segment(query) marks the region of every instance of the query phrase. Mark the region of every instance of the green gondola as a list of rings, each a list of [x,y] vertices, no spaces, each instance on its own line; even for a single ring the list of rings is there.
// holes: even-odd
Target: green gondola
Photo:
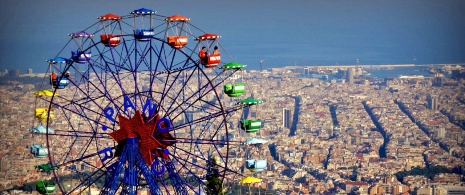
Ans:
[[[255,119],[249,120],[251,119],[245,119],[247,120],[242,120],[240,121],[241,127],[241,129],[246,131],[248,133],[252,133],[256,132],[260,129],[262,124],[260,119]]]
[[[36,182],[36,190],[41,194],[50,194],[54,192],[55,190],[55,184],[52,183],[48,181],[40,181]]]
[[[49,163],[45,163],[47,164],[42,164],[34,166],[34,168],[40,171],[40,172],[44,172],[51,173],[52,169],[53,170],[57,171],[58,169],[58,167],[51,167],[53,166]]]
[[[225,84],[224,88],[224,92],[230,97],[238,97],[242,95],[243,92],[244,94],[245,88],[245,84],[241,83],[236,83],[238,84]]]
[[[249,97],[245,99],[240,101],[239,104],[246,105],[252,105],[261,104],[262,102],[262,101]]]
[[[225,70],[230,69],[238,69],[248,66],[246,65],[235,62],[233,62],[223,65],[223,67],[221,67]]]

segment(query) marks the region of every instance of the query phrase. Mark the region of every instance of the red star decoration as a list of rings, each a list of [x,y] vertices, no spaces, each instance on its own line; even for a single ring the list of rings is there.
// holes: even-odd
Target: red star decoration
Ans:
[[[117,143],[131,137],[137,137],[139,140],[139,149],[141,152],[144,159],[149,166],[154,161],[153,154],[168,160],[168,155],[163,152],[167,147],[172,145],[175,143],[175,139],[170,133],[166,132],[163,133],[157,130],[156,124],[160,118],[159,115],[156,115],[155,119],[150,122],[146,122],[140,110],[137,110],[133,117],[129,119],[119,114],[118,117],[120,129],[113,132],[109,134]],[[160,126],[164,127],[163,122]]]

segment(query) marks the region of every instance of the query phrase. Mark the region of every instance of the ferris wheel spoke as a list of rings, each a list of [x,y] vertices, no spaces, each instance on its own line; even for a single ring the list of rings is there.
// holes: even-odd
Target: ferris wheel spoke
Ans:
[[[174,79],[172,79],[173,81],[169,84],[168,84],[170,80],[170,75],[171,75],[169,71],[168,72],[164,82],[162,93],[162,98],[161,96],[159,105],[164,105],[164,101],[166,96],[170,90],[173,86],[174,83],[176,83],[177,79],[181,73],[182,72],[177,72],[177,73]],[[171,60],[170,67],[165,67],[165,70],[170,70],[172,66],[172,62]]]
[[[223,115],[223,111],[219,111],[215,113],[211,113],[210,115],[198,118],[199,119],[195,119],[191,122],[185,123],[172,127],[172,129],[170,130],[174,131],[179,129],[184,128],[193,124],[196,124],[201,123],[205,121],[212,119],[210,118],[215,118],[220,116]],[[237,107],[232,107],[226,110],[225,111],[224,113],[227,114],[234,112],[238,110],[242,109],[242,106],[235,106]],[[185,111],[184,109],[183,111]]]
[[[185,183],[181,178],[176,172],[174,163],[170,160],[162,160],[162,162],[165,166],[168,173],[168,176],[171,181],[171,184],[174,186],[176,194],[187,194],[187,191],[185,187]]]
[[[196,93],[194,94],[193,94],[184,101],[184,102],[188,104],[185,108],[180,108],[180,106],[177,106],[169,112],[166,113],[166,115],[172,115],[174,111],[178,110],[176,109],[181,109],[174,118],[175,118],[179,115],[186,111],[188,108],[193,107],[196,105],[194,104],[200,101],[202,97],[197,98],[196,95],[198,95],[201,93]],[[192,99],[192,102],[189,101]]]
[[[181,164],[182,164],[184,169],[180,168],[184,171],[187,171],[191,176],[191,178],[185,178],[184,183],[189,184],[193,182],[197,182],[195,184],[206,186],[206,182],[203,181],[203,178],[199,177],[191,168],[186,167],[186,164],[189,164],[190,166],[199,168],[205,171],[205,173],[207,169],[206,168],[191,162],[187,160],[181,156],[170,154],[172,160],[173,159],[174,159]],[[192,188],[190,189],[194,191],[193,187],[189,187]]]
[[[176,137],[176,139],[174,140],[162,140],[162,142],[171,142],[176,141],[176,143],[180,143],[184,144],[186,143],[191,144],[195,143],[196,144],[208,144],[206,145],[213,144],[224,144],[229,143],[229,145],[242,145],[242,142],[240,141],[234,141],[230,140],[230,141],[221,140],[215,139],[217,140],[210,139],[206,139],[202,138],[202,139],[197,138],[193,138],[185,137],[187,138],[180,137]]]
[[[76,143],[77,139],[74,139],[70,146],[68,148],[64,147],[65,148],[68,150],[64,152],[66,154],[64,155],[59,155],[63,157],[58,161],[61,162],[67,159],[69,156],[75,143]],[[48,136],[50,136],[49,134]]]
[[[75,172],[74,174],[78,175],[80,179],[80,183],[79,183],[72,189],[67,193],[79,192],[77,193],[80,194],[87,190],[91,190],[90,189],[94,183],[95,184],[100,181],[103,180],[103,176],[107,176],[108,175],[107,171],[103,171],[103,167],[99,168],[92,173],[93,174],[78,171],[75,167],[69,167],[70,170]]]
[[[164,67],[160,67],[164,70],[166,70],[169,68],[166,65],[166,61],[163,54],[165,46],[165,44],[163,44],[159,47],[161,48],[156,47],[152,47],[153,50],[152,50],[155,55],[156,55],[158,59],[157,58],[156,66],[154,71],[159,71],[160,65]]]
[[[111,126],[107,126],[104,122],[103,124],[100,120],[93,119],[88,117],[86,113],[86,111],[90,114],[94,114],[101,117],[105,117],[101,115],[103,113],[99,113],[93,110],[88,108],[81,105],[78,105],[74,104],[72,105],[79,107],[77,108],[81,109],[81,112],[77,111],[77,109],[68,108],[63,106],[61,106],[61,109],[65,110],[82,118],[87,120],[88,124],[92,127],[93,125],[104,126],[111,130],[115,130],[116,129],[112,129]],[[96,127],[92,128],[90,128],[96,131],[93,133],[97,133],[96,130],[97,129]],[[115,123],[118,123],[116,120]],[[90,123],[93,122],[94,124]]]
[[[68,124],[74,132],[70,135],[68,134],[54,134],[56,133],[47,134],[47,136],[55,137],[58,135],[63,138],[67,137],[74,138],[73,142],[67,149],[67,151],[65,151],[66,155],[59,155],[63,158],[66,159],[70,156],[69,155],[73,149],[73,146],[76,141],[81,138],[84,137],[91,138],[89,139],[88,140],[88,144],[86,148],[87,148],[94,138],[97,138],[96,133],[93,133],[92,136],[81,136],[76,133],[79,132],[79,129],[75,129],[71,121],[66,112],[63,112],[63,116],[67,119],[68,123]],[[86,150],[82,150],[83,154],[84,154],[87,149]],[[89,125],[92,129],[92,125],[90,122]],[[87,122],[89,122],[88,119]],[[83,113],[85,112],[80,112]]]
[[[178,100],[177,98],[179,97],[181,93],[177,93],[174,95],[176,95],[172,100],[171,98],[172,102],[170,105],[164,107],[167,107],[166,113],[167,112],[171,109],[173,105],[178,104],[179,106]],[[177,82],[177,80],[179,76],[182,72],[180,70],[174,79],[173,82],[172,82],[167,90],[170,91],[175,82]],[[168,93],[165,93],[161,98],[161,102],[163,103],[165,99],[168,95]],[[166,87],[166,82],[165,85]]]
[[[62,159],[57,162],[63,162],[73,160],[71,159],[67,159],[72,156],[70,156],[74,148],[74,143],[81,140],[79,138],[75,138],[72,143],[72,144],[67,147],[63,144],[67,142],[66,141],[60,140],[61,142],[58,144],[62,145],[65,150],[66,151],[61,152],[54,156],[60,156],[61,158]],[[83,144],[83,149],[74,157],[82,160],[83,161],[85,160],[81,158],[86,154],[89,147],[94,139],[94,137],[90,137],[90,139],[86,140],[88,142]]]
[[[191,79],[192,77],[193,79],[194,72],[200,68],[197,66],[195,66],[193,70],[189,71],[191,72],[189,76],[188,76],[186,80],[183,79],[183,84],[181,88],[182,90],[182,92],[176,94],[176,95],[173,102],[182,101],[187,101],[185,100],[184,100],[185,90],[183,90],[187,87],[192,91],[190,92],[194,92],[187,84]],[[172,104],[168,107],[167,111],[171,110],[171,109],[174,104]],[[179,96],[180,98],[182,94],[182,100],[178,100]],[[179,76],[179,75],[180,74],[176,75]],[[182,73],[181,71],[180,73]]]
[[[177,161],[180,161],[191,165],[194,167],[196,167],[206,171],[209,168],[206,166],[202,166],[196,163],[193,163],[191,162],[187,159],[182,156],[179,155],[179,153],[175,154],[170,154],[172,153],[168,154],[174,159]],[[228,172],[237,174],[241,175],[241,174],[227,167],[220,164],[217,164],[217,166],[223,170],[218,171],[223,173]],[[209,162],[210,160],[201,156],[196,155],[184,150],[180,148],[176,148],[176,149],[181,150],[186,153],[189,154],[190,154],[194,157],[201,157],[201,160],[205,160],[205,162]],[[186,167],[185,168],[190,171],[191,170]],[[192,172],[191,172],[191,173],[195,174]]]
[[[210,82],[200,87],[200,85],[198,91],[192,94],[186,99],[184,101],[189,104],[188,105],[187,108],[181,109],[181,110],[178,114],[178,115],[184,112],[190,107],[200,100],[202,96],[201,93],[202,90],[206,90],[204,92],[204,94],[206,94],[213,91],[220,83],[219,81],[216,85],[211,86],[211,88],[207,88],[210,86],[211,82]],[[199,95],[199,98],[197,98],[191,102],[189,101],[194,98],[195,98],[196,95]],[[171,112],[167,112],[167,115],[171,115],[173,113]],[[180,107],[178,106],[173,109],[174,110],[176,110]],[[218,77],[218,76],[213,79],[211,80],[213,80]]]
[[[64,130],[54,129],[55,133],[48,133],[48,135],[67,136],[85,137],[87,138],[90,137],[94,137],[99,136],[101,136],[96,138],[105,138],[107,137],[109,133],[102,133],[91,131],[81,131],[71,130],[73,131],[68,130]],[[58,133],[58,132],[63,132],[59,134]],[[84,135],[79,135],[82,134]]]
[[[61,105],[60,108],[65,111],[71,112],[71,113],[83,118],[83,119],[87,119],[87,123],[91,126],[91,129],[95,129],[97,128],[92,128],[93,125],[106,125],[98,121],[89,117],[88,118],[88,114],[94,114],[98,116],[102,115],[96,111],[85,106],[81,104],[67,104],[65,105]],[[76,108],[72,109],[74,108],[68,108],[68,106],[72,106]],[[100,109],[103,111],[103,108]],[[93,122],[94,122],[94,124],[90,123]]]
[[[108,66],[110,65],[114,67],[115,69],[112,71],[121,69],[128,71],[130,71],[122,65],[118,63],[120,61],[116,61],[115,58],[116,51],[112,50],[114,49],[109,49],[105,48],[101,49],[97,48],[100,54],[98,60],[99,61],[95,60],[97,62],[101,62],[98,64],[103,64],[109,70],[107,71],[111,71],[113,70]],[[108,55],[105,55],[106,54]]]
[[[89,189],[93,186],[91,185],[94,184],[100,180],[102,179],[102,177],[107,175],[108,174],[106,170],[105,172],[103,169],[105,167],[100,167],[99,169],[90,174],[82,180],[81,181],[78,185],[74,186],[74,188],[69,191],[70,195],[72,192],[78,192],[78,194],[82,194],[85,190]]]
[[[131,60],[131,56],[133,56],[134,54],[135,60],[137,60],[137,42],[131,42],[130,46],[129,44],[128,46],[127,41],[123,41],[122,50],[124,52],[120,52],[126,54],[124,55],[126,56],[120,55],[122,59],[123,64],[127,64],[131,72],[136,72],[138,69],[139,63],[137,63],[137,61],[135,61]]]
[[[100,153],[98,152],[95,152],[88,154],[84,156],[84,155],[78,158],[63,162],[57,164],[56,166],[59,167],[65,167],[71,164],[82,161],[83,160],[90,159],[88,158],[98,157]],[[116,149],[116,146],[112,146],[114,147],[110,147],[109,149],[114,150]],[[108,160],[105,162],[110,162],[112,159]]]
[[[101,97],[105,97],[110,102],[114,104],[115,102],[113,101],[115,101],[109,92],[110,89],[108,87],[103,87],[103,92],[101,88],[93,83],[91,83],[94,88],[102,94],[104,94],[105,95]],[[100,84],[104,84],[104,86],[107,81],[107,79],[105,78],[102,79],[101,75],[100,77],[97,70],[92,66],[91,65],[93,72],[94,70],[95,76]],[[106,73],[105,75],[102,76],[106,76]]]
[[[62,134],[50,133],[47,135],[51,136],[55,136],[70,137],[75,137],[78,135]],[[94,136],[96,135],[85,135],[83,136],[79,136],[77,137],[84,138],[109,138],[107,137],[103,137],[105,136],[99,137]],[[109,139],[111,139],[110,137]]]

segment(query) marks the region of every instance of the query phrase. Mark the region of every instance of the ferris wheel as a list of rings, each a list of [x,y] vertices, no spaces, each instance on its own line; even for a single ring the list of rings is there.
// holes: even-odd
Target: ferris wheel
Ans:
[[[123,16],[110,13],[98,17],[96,22],[84,30],[69,34],[70,39],[57,55],[48,60],[48,66],[42,89],[36,92],[35,122],[31,131],[38,134],[37,143],[31,144],[31,153],[36,157],[48,157],[48,162],[37,169],[51,173],[53,180],[38,183],[43,193],[74,194],[89,193],[96,190],[103,194],[136,194],[144,190],[151,194],[202,194],[219,190],[209,184],[207,177],[215,177],[225,183],[243,176],[230,166],[229,151],[232,146],[240,145],[241,141],[232,139],[228,130],[228,120],[236,113],[246,107],[255,105],[259,100],[248,98],[241,101],[226,101],[227,96],[239,98],[244,91],[244,84],[227,84],[227,79],[242,70],[245,66],[234,61],[219,42],[221,36],[203,31],[190,23],[190,18],[180,15],[162,16],[149,9],[141,8]]]

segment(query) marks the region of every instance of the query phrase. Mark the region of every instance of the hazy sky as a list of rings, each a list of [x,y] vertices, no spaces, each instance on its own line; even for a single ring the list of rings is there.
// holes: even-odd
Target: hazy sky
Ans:
[[[465,63],[465,0],[292,0],[288,1],[270,0],[194,1],[184,0],[83,0],[76,1],[64,0],[0,0],[0,40],[0,69],[21,69],[24,73],[27,68],[33,68],[35,72],[43,72],[47,66],[46,60],[55,56],[69,39],[69,33],[85,29],[97,21],[97,17],[110,12],[121,15],[127,15],[130,11],[144,7],[157,11],[158,14],[167,16],[178,14],[190,17],[192,23],[205,31],[222,35],[221,43],[240,63],[248,64],[251,69],[258,69],[260,58],[265,60],[264,67],[277,67],[291,64],[308,65],[354,64],[357,58],[361,64],[434,63]]]

